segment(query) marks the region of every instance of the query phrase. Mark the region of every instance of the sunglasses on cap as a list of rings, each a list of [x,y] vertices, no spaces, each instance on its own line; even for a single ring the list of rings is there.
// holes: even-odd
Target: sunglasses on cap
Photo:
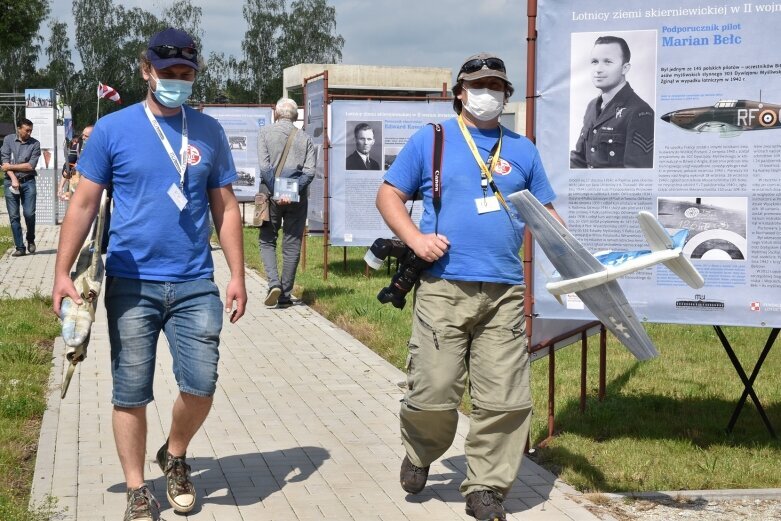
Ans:
[[[190,47],[178,47],[171,45],[160,45],[149,48],[156,53],[161,59],[166,59],[180,57],[194,62],[197,59],[198,53],[197,49]]]
[[[499,71],[504,73],[506,71],[504,62],[498,58],[490,58],[482,59],[478,58],[466,62],[461,68],[460,73],[464,73],[469,74],[481,70],[484,66],[489,69]]]

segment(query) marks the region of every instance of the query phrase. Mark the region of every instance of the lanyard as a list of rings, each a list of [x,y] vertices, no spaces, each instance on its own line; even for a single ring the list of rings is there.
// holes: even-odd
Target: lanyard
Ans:
[[[182,140],[180,152],[180,157],[176,156],[168,139],[145,101],[144,109],[148,119],[156,132],[179,175],[180,179],[179,189],[184,190],[184,179],[187,166],[188,130],[185,112],[184,108],[181,109],[182,117]]]
[[[499,127],[499,138],[496,144],[492,150],[489,158],[490,164],[490,169],[482,159],[471,135],[467,129],[460,114],[457,119],[462,134],[474,157],[481,171],[481,186],[485,197],[486,187],[490,184],[493,191],[504,207],[509,210],[503,196],[494,182],[491,173],[495,168],[500,156],[503,132],[501,125]]]

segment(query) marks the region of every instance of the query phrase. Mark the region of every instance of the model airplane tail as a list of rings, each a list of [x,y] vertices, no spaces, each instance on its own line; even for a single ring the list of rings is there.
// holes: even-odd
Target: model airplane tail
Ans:
[[[104,267],[102,257],[102,242],[104,226],[108,210],[109,200],[104,192],[97,218],[88,237],[80,251],[72,277],[76,289],[80,294],[83,303],[79,305],[68,297],[64,298],[61,305],[62,336],[66,346],[65,356],[69,365],[62,385],[61,398],[65,397],[73,374],[77,364],[85,359],[90,339],[91,327],[94,321],[97,302],[101,289],[104,276]]]
[[[696,289],[701,288],[704,284],[704,279],[692,264],[682,253],[683,244],[687,235],[687,230],[681,230],[671,237],[652,214],[646,211],[641,211],[638,215],[641,230],[653,252],[672,250],[678,253],[677,257],[661,262],[689,286]]]
[[[587,251],[567,229],[553,217],[547,209],[528,191],[524,190],[510,195],[507,199],[514,204],[539,245],[561,276],[561,280],[549,282],[545,288],[555,296],[574,292],[597,318],[641,361],[659,355],[654,346],[628,302],[616,279],[633,272],[662,262],[685,282],[696,289],[705,283],[692,264],[681,254],[687,231],[683,230],[671,238],[650,212],[641,212],[638,217],[641,228],[652,250],[628,252],[609,252],[596,256]]]

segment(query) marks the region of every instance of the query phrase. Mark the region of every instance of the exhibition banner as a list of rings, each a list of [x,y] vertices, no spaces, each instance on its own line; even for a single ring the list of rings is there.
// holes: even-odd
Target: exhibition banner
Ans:
[[[48,89],[25,89],[25,117],[33,123],[32,137],[40,141],[41,155],[35,169],[44,169],[55,168],[55,149],[58,145],[56,134],[56,95],[54,90]]]
[[[329,187],[330,199],[329,222],[330,244],[336,246],[370,246],[378,237],[389,238],[394,236],[375,207],[376,194],[385,172],[392,164],[401,149],[413,133],[428,123],[440,121],[455,116],[451,101],[339,101],[331,102],[331,112],[329,168]],[[423,207],[420,201],[407,202],[414,221],[419,222]]]
[[[570,230],[590,251],[647,249],[636,217],[639,210],[651,211],[671,234],[680,229],[689,230],[684,252],[706,280],[704,288],[692,290],[662,265],[640,271],[620,280],[629,301],[640,319],[657,322],[780,327],[781,323],[781,125],[781,64],[776,56],[777,27],[781,19],[780,4],[747,2],[710,4],[691,0],[658,0],[651,9],[640,0],[539,0],[536,94],[536,138],[543,162],[558,196],[554,204]],[[562,305],[542,289],[553,269],[539,248],[535,253],[535,311],[542,318],[585,319],[593,317],[574,294]]]
[[[225,132],[238,174],[238,178],[233,184],[234,192],[239,202],[254,201],[254,197],[258,190],[260,182],[257,141],[260,128],[273,122],[273,109],[269,107],[247,107],[203,106],[203,113],[210,115],[219,121]]]
[[[309,186],[309,193],[307,213],[309,231],[321,232],[323,228],[324,216],[324,162],[323,147],[325,140],[324,132],[326,119],[326,108],[324,94],[325,79],[321,78],[313,81],[306,82],[304,86],[305,107],[304,112],[304,130],[309,136],[316,150],[316,169],[315,176]]]

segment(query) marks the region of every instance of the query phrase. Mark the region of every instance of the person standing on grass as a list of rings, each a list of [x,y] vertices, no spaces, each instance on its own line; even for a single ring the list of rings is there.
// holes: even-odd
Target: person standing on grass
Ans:
[[[223,308],[233,324],[243,316],[247,299],[245,284],[241,214],[231,186],[237,176],[225,134],[217,121],[185,105],[201,63],[192,36],[171,27],[153,35],[140,61],[140,73],[149,88],[144,101],[99,119],[76,167],[83,177],[73,195],[61,229],[52,296],[54,310],[59,316],[63,297],[82,302],[68,274],[99,207],[102,191],[111,183],[114,203],[106,263],[105,299],[112,362],[114,436],[127,487],[127,505],[123,521],[159,521],[159,505],[144,481],[147,430],[146,407],[153,399],[156,346],[161,330],[166,336],[173,359],[173,370],[180,392],[173,407],[169,436],[155,458],[164,474],[168,501],[177,513],[191,512],[196,502],[196,492],[185,457],[188,445],[205,420],[211,408],[216,387]],[[215,282],[210,242],[209,210],[231,273],[223,305]]]
[[[528,437],[532,406],[529,381],[530,367],[525,334],[523,271],[519,254],[525,226],[505,203],[503,196],[528,188],[555,217],[554,194],[535,146],[527,139],[501,126],[499,120],[502,110],[513,91],[502,60],[493,54],[481,53],[465,59],[453,88],[456,117],[443,122],[442,169],[432,172],[435,131],[429,124],[411,137],[385,175],[375,203],[389,228],[420,258],[433,264],[422,274],[416,286],[407,371],[407,390],[400,408],[401,435],[406,454],[401,463],[400,482],[404,491],[415,495],[425,488],[431,463],[444,454],[454,440],[458,423],[458,409],[468,379],[473,408],[465,448],[467,475],[460,488],[466,502],[466,513],[480,520],[506,520],[503,502],[516,478]],[[420,229],[413,222],[404,203],[421,191],[424,208]]]

